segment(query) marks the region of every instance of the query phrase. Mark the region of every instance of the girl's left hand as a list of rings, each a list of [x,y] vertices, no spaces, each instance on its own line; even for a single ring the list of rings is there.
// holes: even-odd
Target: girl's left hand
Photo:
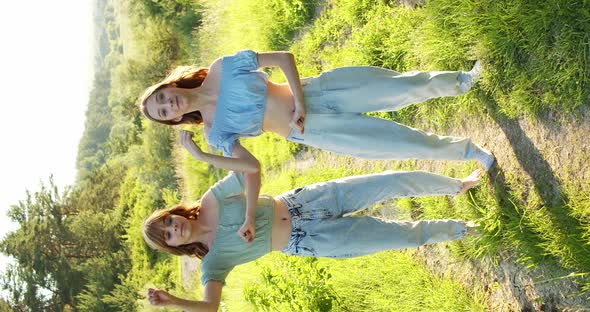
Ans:
[[[148,301],[153,305],[162,306],[169,305],[173,302],[174,298],[175,297],[171,295],[165,291],[156,289],[149,288],[148,291]]]
[[[255,220],[249,219],[251,218],[246,218],[245,222],[244,223],[237,233],[244,241],[248,243],[252,243],[254,239],[255,235]]]
[[[299,103],[295,103],[295,110],[294,110],[292,119],[289,124],[289,127],[293,129],[298,130],[302,135],[304,132],[305,114],[305,110],[303,104]]]
[[[194,157],[198,160],[201,160],[201,154],[203,153],[199,146],[193,141],[193,136],[194,136],[193,132],[188,131],[184,130],[180,130],[179,135],[179,143]]]

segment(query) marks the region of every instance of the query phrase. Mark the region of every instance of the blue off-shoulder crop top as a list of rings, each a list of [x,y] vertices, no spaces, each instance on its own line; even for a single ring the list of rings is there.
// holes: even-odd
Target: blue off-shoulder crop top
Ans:
[[[207,138],[208,143],[222,152],[224,156],[231,156],[233,148],[240,137],[253,137],[262,134],[262,123],[266,102],[267,85],[268,77],[266,73],[258,70],[257,53],[251,50],[242,50],[233,55],[222,57],[221,76],[218,99],[212,125]]]

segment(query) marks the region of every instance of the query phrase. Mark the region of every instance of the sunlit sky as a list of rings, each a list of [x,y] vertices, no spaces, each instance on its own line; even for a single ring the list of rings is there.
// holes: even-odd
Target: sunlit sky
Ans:
[[[47,183],[51,173],[60,190],[74,182],[77,146],[83,130],[92,72],[92,0],[35,0],[31,1],[1,1],[0,6],[0,117],[0,142],[1,146],[0,159],[0,238],[17,227],[9,222],[6,212],[10,206],[25,198],[25,190],[38,191],[41,181]],[[0,256],[0,272],[5,268],[7,257]]]

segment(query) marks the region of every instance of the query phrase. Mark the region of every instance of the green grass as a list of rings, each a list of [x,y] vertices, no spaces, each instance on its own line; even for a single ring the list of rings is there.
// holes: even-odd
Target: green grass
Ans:
[[[306,9],[294,10],[297,16],[281,21],[280,27],[274,25],[281,16],[262,0],[235,0],[222,2],[208,1],[207,21],[197,34],[203,65],[219,56],[247,48],[258,50],[287,49],[295,53],[301,76],[310,76],[332,67],[348,65],[376,65],[400,71],[415,70],[468,70],[477,58],[483,61],[485,73],[476,90],[461,97],[435,100],[394,113],[384,113],[378,115],[413,125],[425,125],[436,130],[450,128],[469,117],[489,113],[499,125],[518,126],[513,117],[541,118],[549,110],[575,115],[579,108],[588,108],[590,72],[590,2],[557,0],[542,1],[442,0],[430,1],[416,9],[399,8],[390,1],[336,0],[331,2],[318,19],[312,20],[309,13],[318,3],[291,1],[272,1],[272,5],[302,3]],[[453,256],[462,259],[480,259],[485,256],[498,263],[500,253],[510,251],[530,269],[541,264],[572,272],[577,276],[566,276],[584,285],[582,291],[590,292],[590,283],[584,279],[590,270],[589,185],[560,176],[554,172],[537,149],[530,145],[513,147],[518,159],[531,162],[499,174],[492,187],[484,185],[466,195],[450,200],[445,197],[398,200],[395,208],[420,218],[459,218],[476,220],[482,224],[484,235],[479,239],[450,244]],[[329,268],[334,291],[351,310],[411,310],[407,302],[426,309],[442,302],[451,302],[443,310],[482,310],[487,299],[479,290],[466,290],[453,280],[438,279],[411,260],[411,253],[388,253],[358,259],[319,262]],[[245,140],[244,144],[261,162],[264,168],[263,193],[277,194],[297,186],[348,175],[393,168],[404,169],[417,168],[414,162],[400,164],[375,162],[372,167],[354,167],[344,158],[330,164],[319,162],[318,167],[302,171],[287,167],[298,147],[268,134],[260,138]],[[261,265],[278,261],[277,255],[270,255],[254,264],[243,265],[232,272],[224,292],[224,304],[228,311],[251,309],[240,294],[244,285],[255,281]],[[194,177],[212,183],[209,168],[189,169],[198,166],[186,157],[182,162],[185,185],[194,198],[205,186],[199,182],[190,182]],[[453,164],[445,166],[443,172],[455,176],[465,176],[474,166]],[[409,277],[407,285],[396,279],[396,263]],[[406,290],[416,294],[417,302],[405,295]],[[270,79],[282,81],[281,75],[274,72]],[[378,264],[387,262],[396,259],[390,266]]]
[[[297,300],[314,300],[309,295],[317,285],[306,285],[305,281],[312,278],[306,266],[310,266],[310,259],[290,257],[276,253],[257,261],[255,266],[258,270],[248,269],[239,273],[239,277],[234,277],[232,283],[244,278],[249,282],[244,284],[246,289],[256,289],[267,296],[279,296],[278,304],[267,307],[269,311],[281,310],[324,311],[448,311],[485,311],[485,297],[481,289],[466,290],[460,283],[447,279],[438,278],[414,260],[412,251],[404,252],[389,251],[370,256],[350,259],[319,259],[316,264],[319,270],[324,270],[330,274],[324,281],[325,285],[321,288],[322,292],[316,295],[326,296],[330,295],[332,299],[328,309],[317,306],[304,306],[307,308],[295,308],[291,305]],[[252,274],[259,271],[269,268],[276,274],[287,276],[287,280],[273,285],[265,284],[260,274],[253,279]],[[306,272],[305,277],[292,274]],[[233,305],[227,304],[228,310],[233,311]],[[291,267],[297,265],[297,270]],[[280,294],[275,292],[279,288]]]
[[[477,289],[466,290],[459,282],[448,279],[437,278],[429,271],[415,261],[412,252],[407,252],[385,252],[362,258],[341,260],[326,260],[322,262],[333,274],[332,282],[336,293],[342,301],[338,310],[347,311],[486,311],[484,291]]]

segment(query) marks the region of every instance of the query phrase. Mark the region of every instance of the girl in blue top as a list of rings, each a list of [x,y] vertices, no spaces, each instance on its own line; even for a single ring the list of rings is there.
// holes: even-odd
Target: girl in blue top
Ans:
[[[144,221],[143,232],[145,240],[152,248],[178,255],[196,256],[201,259],[201,281],[204,286],[204,299],[200,301],[183,300],[160,290],[149,289],[148,295],[150,303],[157,305],[168,305],[191,311],[217,311],[220,301],[222,287],[229,272],[237,265],[252,261],[272,251],[280,251],[290,255],[319,257],[342,258],[361,256],[385,250],[409,248],[432,243],[460,239],[474,228],[474,223],[457,220],[426,220],[414,222],[384,220],[367,216],[346,216],[385,199],[399,197],[441,195],[455,195],[465,192],[478,183],[483,171],[478,170],[461,180],[420,171],[404,172],[385,171],[381,173],[350,177],[304,186],[275,197],[261,196],[256,212],[256,237],[249,236],[245,238],[249,243],[244,242],[235,232],[243,223],[246,204],[244,193],[244,176],[240,173],[231,173],[208,190],[197,205],[189,207],[179,206],[156,211]]]
[[[260,186],[260,164],[254,156],[240,145],[238,138],[256,136],[265,131],[277,133],[288,140],[343,154],[371,159],[412,159],[477,160],[488,170],[495,160],[490,152],[474,144],[467,138],[439,136],[383,119],[364,116],[364,112],[395,111],[411,104],[437,97],[460,95],[468,91],[479,76],[479,61],[471,71],[421,72],[400,73],[390,70],[368,66],[343,67],[324,72],[316,77],[300,78],[292,54],[288,52],[257,53],[250,50],[244,50],[232,55],[217,59],[208,68],[180,67],[161,82],[148,88],[139,101],[143,114],[151,120],[170,125],[183,124],[203,124],[206,138],[209,144],[222,151],[223,156],[203,152],[192,140],[192,132],[180,131],[180,142],[195,158],[220,168],[245,172],[247,206],[244,224],[239,230],[240,234],[255,235],[254,217]],[[276,84],[269,81],[267,75],[258,68],[278,66],[287,78],[287,84]]]

